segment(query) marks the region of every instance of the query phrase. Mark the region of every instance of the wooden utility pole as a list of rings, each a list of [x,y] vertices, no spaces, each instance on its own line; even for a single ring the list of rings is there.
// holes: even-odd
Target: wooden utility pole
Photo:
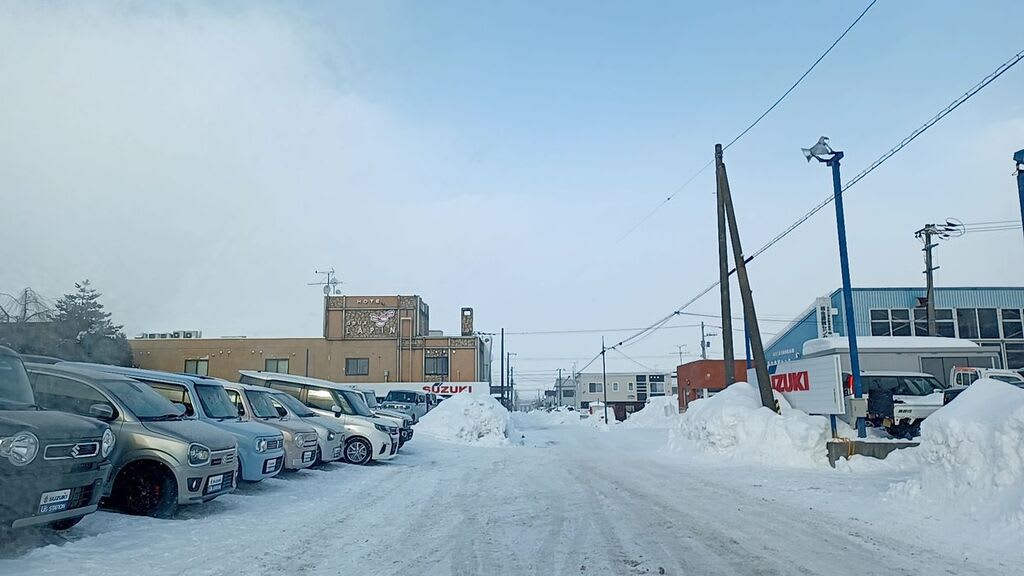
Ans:
[[[505,338],[504,327],[501,330],[501,340],[500,345],[501,349],[500,360],[500,389],[501,401],[504,405],[505,399],[505,362],[506,358],[505,353]]]
[[[716,198],[717,202],[719,267],[720,275],[719,283],[720,291],[722,323],[722,332],[725,385],[729,385],[736,381],[735,370],[730,292],[730,272],[728,260],[728,247],[726,223],[726,211],[724,199],[721,188],[722,179],[718,179]],[[715,148],[715,157],[716,169],[721,166],[724,173],[722,145],[718,144]]]
[[[743,303],[745,321],[749,330],[754,363],[762,405],[775,411],[780,412],[771,388],[767,365],[748,276],[739,233],[725,166],[722,160],[722,149],[720,143],[716,147],[716,172],[718,187],[724,202],[740,291]]]

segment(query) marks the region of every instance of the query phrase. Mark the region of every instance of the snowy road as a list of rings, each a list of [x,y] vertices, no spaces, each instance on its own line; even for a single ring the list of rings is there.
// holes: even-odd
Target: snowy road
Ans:
[[[829,470],[777,471],[711,462],[683,454],[665,455],[665,430],[618,430],[603,433],[585,426],[521,429],[527,440],[524,447],[476,448],[443,444],[417,436],[393,462],[362,468],[342,465],[294,474],[246,487],[207,506],[186,509],[178,518],[163,521],[104,513],[91,516],[65,537],[39,533],[22,535],[0,552],[0,574],[160,575],[397,574],[692,574],[696,575],[769,574],[891,575],[908,574],[1016,574],[1024,564],[1019,538],[951,518],[915,516],[908,504],[879,502],[870,496],[892,478],[846,475]]]

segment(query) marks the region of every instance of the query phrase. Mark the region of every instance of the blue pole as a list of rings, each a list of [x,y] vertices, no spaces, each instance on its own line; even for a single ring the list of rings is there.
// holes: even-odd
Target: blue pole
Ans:
[[[1019,198],[1022,220],[1024,220],[1024,150],[1020,150],[1015,153],[1013,158],[1017,166],[1017,182],[1019,194]]]
[[[847,247],[845,222],[840,171],[840,161],[844,154],[837,150],[827,163],[832,168],[839,248],[842,280],[845,317],[845,326],[849,343],[851,370],[854,381],[854,396],[858,399],[862,397],[862,390],[858,348],[852,296],[852,290]],[[866,424],[864,418],[858,417],[856,422],[858,437],[862,438],[866,437]]]

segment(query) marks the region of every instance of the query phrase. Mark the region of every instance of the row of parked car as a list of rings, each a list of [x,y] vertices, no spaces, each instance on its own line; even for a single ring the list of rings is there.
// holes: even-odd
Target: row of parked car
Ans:
[[[267,372],[241,371],[238,383],[192,374],[178,374],[97,364],[65,362],[25,362],[12,350],[0,346],[0,529],[46,524],[57,530],[69,529],[102,504],[129,514],[165,517],[181,505],[206,502],[233,490],[239,482],[257,482],[289,470],[298,470],[326,462],[343,461],[359,465],[392,459],[413,435],[412,425],[438,401],[421,392],[400,390],[389,392],[382,407],[372,391],[317,379]]]

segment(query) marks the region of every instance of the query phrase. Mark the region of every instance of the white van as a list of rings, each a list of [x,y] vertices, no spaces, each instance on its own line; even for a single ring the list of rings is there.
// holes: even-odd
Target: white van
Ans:
[[[375,417],[360,393],[350,387],[318,379],[277,373],[240,370],[240,383],[271,388],[291,395],[318,414],[338,418],[344,423],[347,436],[344,447],[344,457],[349,462],[362,465],[374,460],[388,460],[396,455],[399,444],[399,428],[391,421]]]

